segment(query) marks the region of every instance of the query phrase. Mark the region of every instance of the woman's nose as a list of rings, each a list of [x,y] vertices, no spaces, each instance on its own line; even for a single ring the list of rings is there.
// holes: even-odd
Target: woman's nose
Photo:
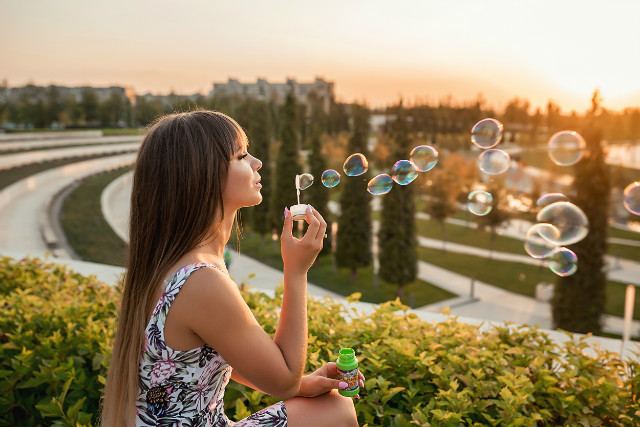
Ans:
[[[262,163],[259,159],[255,158],[254,159],[254,164],[255,162],[254,169],[254,170],[258,170],[262,167]]]

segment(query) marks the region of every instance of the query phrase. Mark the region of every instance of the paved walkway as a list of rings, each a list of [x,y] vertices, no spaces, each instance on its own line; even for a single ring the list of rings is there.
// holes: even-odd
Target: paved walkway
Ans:
[[[75,145],[75,146],[98,145],[117,143],[141,142],[144,136],[132,135],[126,135],[124,136],[104,136],[82,137],[52,138],[45,138],[33,140],[0,140],[0,152],[18,150],[46,147],[54,148],[58,147]]]
[[[52,198],[60,191],[75,181],[96,173],[124,166],[133,163],[136,153],[132,153],[78,162],[48,170],[29,177],[14,183],[0,191],[0,222],[2,226],[0,230],[0,250],[16,251],[40,256],[49,250],[41,229],[42,218]]]
[[[52,149],[31,151],[11,154],[5,154],[0,157],[0,170],[12,168],[34,163],[59,159],[107,154],[111,154],[137,151],[140,144],[139,142],[130,142],[126,143],[117,143],[102,145],[76,147]]]

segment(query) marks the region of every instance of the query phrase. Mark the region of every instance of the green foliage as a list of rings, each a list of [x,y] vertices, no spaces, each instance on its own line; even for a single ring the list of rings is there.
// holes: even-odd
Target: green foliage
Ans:
[[[118,302],[117,289],[102,284],[93,277],[84,277],[59,265],[35,259],[13,260],[4,257],[0,261],[0,426],[22,425],[39,426],[48,425],[65,426],[88,425],[97,413],[112,344],[111,334],[114,329]]]
[[[283,218],[284,207],[288,207],[297,204],[295,182],[295,176],[301,173],[301,168],[299,160],[299,142],[296,130],[296,103],[292,94],[288,94],[284,105],[281,112],[280,129],[280,147],[277,156],[275,165],[271,204],[272,218]]]
[[[398,296],[402,297],[404,293],[403,286],[415,280],[417,273],[417,256],[416,247],[414,189],[412,185],[394,185],[390,192],[383,197],[380,230],[378,234],[380,251],[380,277],[384,280],[398,285]],[[397,117],[392,129],[392,136],[396,140],[392,151],[394,159],[407,159],[412,149],[405,112],[401,102],[395,111]]]
[[[605,298],[606,276],[604,269],[605,263],[604,257],[607,252],[607,235],[608,225],[607,218],[609,194],[610,189],[608,171],[605,165],[604,153],[601,147],[601,134],[599,130],[592,128],[584,133],[588,152],[580,162],[576,164],[574,186],[576,193],[573,202],[583,210],[589,221],[589,232],[583,240],[569,247],[576,253],[579,261],[578,270],[574,275],[557,279],[552,304],[553,321],[556,327],[576,332],[598,332],[602,329],[600,317],[605,309]]]
[[[355,348],[366,383],[355,405],[360,424],[371,426],[571,426],[636,426],[640,420],[640,364],[636,361],[619,359],[618,355],[587,344],[585,338],[568,335],[569,341],[561,345],[554,344],[543,331],[523,326],[483,327],[461,323],[454,318],[435,323],[424,322],[397,301],[384,303],[367,315],[328,299],[309,299],[309,339],[307,373],[336,358],[340,347]],[[81,276],[57,265],[34,259],[15,261],[4,258],[0,262],[0,425],[68,426],[95,425],[111,346],[119,295],[118,290]],[[231,381],[225,393],[225,411],[232,418],[238,419],[276,402],[273,398]],[[273,298],[240,285],[242,295],[267,333],[274,334],[282,301],[282,288],[278,290]]]
[[[367,184],[370,178],[370,173],[366,172],[358,176],[345,176],[341,177],[340,214],[338,222],[336,249],[336,260],[339,267],[350,268],[354,280],[358,268],[369,266],[372,261],[371,245],[372,241],[371,230],[371,208],[370,203],[371,195],[366,190]],[[348,155],[360,153],[368,157],[367,142],[369,127],[368,121],[369,113],[366,107],[354,104],[352,112],[354,121],[353,132],[348,144]]]

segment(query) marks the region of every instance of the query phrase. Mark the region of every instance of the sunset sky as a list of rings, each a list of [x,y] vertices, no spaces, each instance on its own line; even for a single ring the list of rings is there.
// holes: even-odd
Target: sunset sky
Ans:
[[[133,86],[137,93],[209,93],[213,82],[226,82],[229,77],[253,83],[258,76],[273,82],[283,82],[289,76],[308,82],[319,76],[336,83],[336,94],[339,101],[366,100],[370,106],[381,106],[403,97],[406,101],[419,100],[435,102],[449,95],[457,102],[475,100],[480,92],[489,104],[500,110],[506,101],[516,96],[528,98],[534,106],[544,106],[549,98],[560,104],[564,111],[587,109],[593,89],[599,88],[606,108],[640,107],[640,1],[634,0],[534,0],[414,0],[232,1],[196,0],[183,2],[163,0],[1,0],[0,5],[0,80],[6,79],[10,87],[28,83],[101,86],[112,85]]]

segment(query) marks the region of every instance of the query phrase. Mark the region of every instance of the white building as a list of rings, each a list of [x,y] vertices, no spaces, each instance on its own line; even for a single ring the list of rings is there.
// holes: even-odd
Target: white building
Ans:
[[[238,80],[229,78],[227,83],[213,83],[213,89],[210,95],[215,96],[235,96],[248,97],[265,101],[272,101],[278,104],[283,104],[288,92],[291,90],[297,102],[304,104],[310,107],[316,99],[320,102],[325,112],[329,112],[331,103],[334,101],[334,83],[326,81],[321,78],[316,78],[314,82],[310,83],[299,83],[294,79],[289,79],[284,83],[269,83],[264,79],[258,78],[255,83],[240,83]]]

